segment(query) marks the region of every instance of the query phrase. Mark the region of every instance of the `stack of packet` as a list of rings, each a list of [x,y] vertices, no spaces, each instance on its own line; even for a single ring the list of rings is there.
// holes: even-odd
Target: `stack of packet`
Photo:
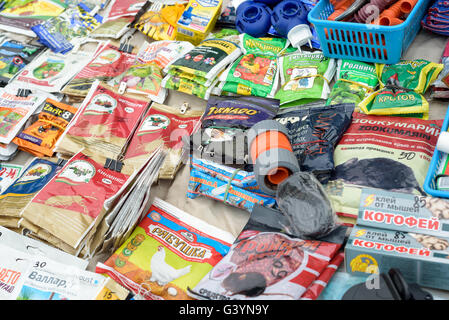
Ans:
[[[88,262],[46,245],[39,241],[34,240],[0,227],[0,250],[2,257],[0,264],[0,269],[2,273],[0,297],[5,300],[125,300],[130,292],[109,278],[85,270]]]
[[[380,89],[369,95],[359,103],[359,107],[363,113],[373,115],[387,115],[413,117],[427,120],[429,115],[429,103],[423,95],[438,76],[443,69],[443,64],[438,64],[422,59],[415,60],[402,60],[397,63],[392,65],[376,64],[376,71],[380,86]]]
[[[210,96],[214,87],[215,87],[219,80],[218,76],[232,63],[241,55],[241,50],[238,45],[230,41],[219,39],[209,39],[204,41],[162,70],[167,74],[162,82],[162,86],[168,89],[176,90],[182,92],[207,100]]]

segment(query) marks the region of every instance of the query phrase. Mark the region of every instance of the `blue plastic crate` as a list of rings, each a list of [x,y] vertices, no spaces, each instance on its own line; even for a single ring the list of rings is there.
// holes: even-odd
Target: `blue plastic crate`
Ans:
[[[423,187],[425,192],[432,196],[436,197],[445,198],[449,198],[449,191],[445,191],[437,190],[436,185],[435,179],[437,172],[437,170],[442,160],[443,153],[435,148],[429,167],[424,183]],[[448,108],[441,130],[442,131],[448,131],[449,123],[449,108]]]
[[[432,0],[419,0],[405,21],[401,24],[394,26],[386,26],[327,20],[334,10],[333,5],[327,0],[321,0],[309,13],[308,18],[310,23],[314,25],[318,35],[324,55],[333,58],[351,59],[368,62],[377,63],[393,64],[398,62],[413,40],[421,27],[421,21],[426,13],[431,1]]]

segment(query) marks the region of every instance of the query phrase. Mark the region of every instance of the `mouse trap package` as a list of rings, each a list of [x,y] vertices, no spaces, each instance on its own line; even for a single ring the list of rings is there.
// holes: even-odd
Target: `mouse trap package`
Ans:
[[[405,279],[410,282],[426,287],[447,290],[449,290],[449,282],[446,275],[449,271],[449,238],[442,236],[434,236],[422,233],[402,232],[357,225],[353,228],[345,247],[345,261],[346,271],[351,274],[358,275],[379,273],[386,272],[392,268],[397,268],[401,270]]]
[[[197,218],[181,210],[166,202],[156,198],[146,215],[130,236],[106,262],[97,264],[96,272],[107,275],[141,298],[149,300],[168,300],[191,299],[187,294],[187,289],[193,287],[227,254],[234,239],[232,235]]]
[[[21,217],[43,229],[72,247],[77,248],[88,232],[97,225],[114,200],[126,187],[130,180],[130,176],[111,170],[80,152],[68,161],[58,174],[39,191],[21,213]]]
[[[396,192],[412,193],[418,195],[426,195],[422,188],[437,141],[443,120],[427,120],[389,116],[372,116],[354,112],[351,124],[342,137],[334,151],[334,163],[335,167],[326,186],[326,191],[330,198],[337,214],[354,219],[357,218],[361,192],[363,187],[381,189]]]
[[[198,299],[223,300],[237,300],[241,299],[252,300],[264,299],[271,300],[297,300],[305,293],[307,289],[327,267],[330,261],[338,252],[343,242],[345,230],[336,230],[334,234],[320,240],[305,240],[285,232],[283,224],[288,226],[288,222],[280,212],[256,206],[251,215],[249,220],[227,254],[188,294]]]
[[[113,88],[96,80],[83,102],[77,115],[73,120],[58,144],[56,150],[65,154],[74,154],[85,148],[89,152],[101,154],[105,157],[116,159],[123,150],[139,122],[146,111],[151,100],[140,95],[136,95],[129,93],[121,95]]]

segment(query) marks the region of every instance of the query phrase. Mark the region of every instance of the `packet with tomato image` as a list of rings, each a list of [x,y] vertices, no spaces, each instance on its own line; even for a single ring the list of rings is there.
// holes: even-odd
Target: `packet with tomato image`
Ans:
[[[240,45],[244,54],[234,62],[232,66],[219,76],[221,83],[217,86],[223,91],[243,95],[249,95],[273,98],[277,90],[279,81],[277,56],[286,48],[287,40],[280,38],[254,38],[247,34],[240,34]]]
[[[74,117],[78,110],[78,109],[69,105],[47,98],[44,107],[38,116],[38,120],[30,125],[14,138],[13,142],[19,146],[19,149],[40,157],[45,156],[53,156],[56,143],[66,129],[67,126]]]
[[[156,197],[147,214],[129,237],[113,255],[104,263],[97,263],[96,272],[107,275],[139,297],[149,300],[184,300],[191,299],[187,294],[187,289],[193,287],[225,256],[234,240],[234,236],[227,232],[211,225]]]
[[[142,121],[133,136],[124,158],[125,170],[129,170],[134,169],[138,170],[144,165],[155,150],[161,146],[168,151],[168,153],[159,172],[159,177],[163,179],[173,179],[181,164],[184,150],[182,140],[182,136],[190,136],[201,124],[201,119],[203,112],[199,110],[189,109],[183,113],[181,108],[152,103],[151,107],[144,116]]]
[[[63,88],[63,93],[72,96],[85,97],[88,93],[95,80],[106,81],[123,73],[124,72],[135,63],[136,58],[135,49],[130,53],[119,50],[119,44],[115,42],[106,42],[100,47],[99,47],[95,55],[87,65]]]
[[[129,93],[121,95],[113,88],[96,80],[82,104],[76,117],[72,122],[57,146],[56,150],[64,154],[74,154],[85,148],[87,153],[98,154],[108,158],[115,159],[120,155],[148,107],[150,100],[146,97]]]
[[[64,166],[53,179],[40,190],[22,212],[21,216],[33,224],[43,229],[72,247],[77,248],[88,232],[95,227],[113,203],[115,199],[127,186],[130,176],[105,168],[103,163],[99,163],[82,153],[76,153]]]
[[[297,236],[285,232],[285,228],[289,223],[285,216],[279,211],[255,205],[249,220],[225,257],[192,289],[188,293],[191,297],[204,300],[261,300],[265,299],[282,300],[298,300],[326,268],[330,263],[331,259],[336,256],[343,243],[346,231],[346,227],[340,227],[324,238],[317,240],[305,240]]]
[[[75,52],[72,51],[64,55],[54,53],[49,50],[42,53],[18,73],[14,80],[14,84],[23,88],[34,89],[39,89],[46,92],[60,92],[63,86],[89,62],[96,50],[92,52],[84,52],[79,50]]]

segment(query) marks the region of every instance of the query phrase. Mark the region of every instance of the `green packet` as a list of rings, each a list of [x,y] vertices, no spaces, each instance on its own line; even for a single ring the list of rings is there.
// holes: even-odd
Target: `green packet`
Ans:
[[[273,98],[278,88],[279,78],[277,56],[288,48],[288,43],[286,39],[280,38],[256,38],[252,37],[247,34],[240,34],[240,45],[244,54],[235,61],[219,78],[220,82],[219,89],[241,95],[249,95]]]
[[[181,92],[191,95],[193,95],[203,99],[208,100],[213,89],[218,82],[217,78],[210,86],[206,87],[188,79],[176,76],[168,75],[163,78],[161,85],[165,88],[175,90]]]
[[[168,74],[173,76],[182,78],[187,79],[196,83],[203,86],[208,86],[216,79],[209,80],[203,77],[188,73],[176,68],[172,68],[168,70]]]
[[[358,106],[363,113],[373,115],[387,115],[411,117],[427,120],[429,116],[429,105],[426,99],[420,94],[413,91],[392,86],[388,86],[380,89],[366,97]]]
[[[404,60],[392,65],[376,64],[376,71],[381,87],[384,87],[388,85],[393,85],[411,90],[421,94],[425,93],[428,88],[436,79],[445,65],[435,63],[422,59],[418,59],[416,60]]]
[[[367,63],[351,60],[345,60],[339,59],[337,63],[337,80],[331,91],[328,99],[325,105],[329,105],[345,103],[353,103],[357,106],[361,101],[365,99],[366,95],[372,92],[376,88],[378,81],[375,66]]]
[[[279,58],[280,70],[280,79],[281,87],[274,97],[280,100],[281,108],[294,106],[312,102],[321,99],[327,99],[330,92],[329,84],[335,74],[336,68],[336,63],[335,59],[325,57],[321,51],[316,51],[312,52],[296,52],[288,54]]]

